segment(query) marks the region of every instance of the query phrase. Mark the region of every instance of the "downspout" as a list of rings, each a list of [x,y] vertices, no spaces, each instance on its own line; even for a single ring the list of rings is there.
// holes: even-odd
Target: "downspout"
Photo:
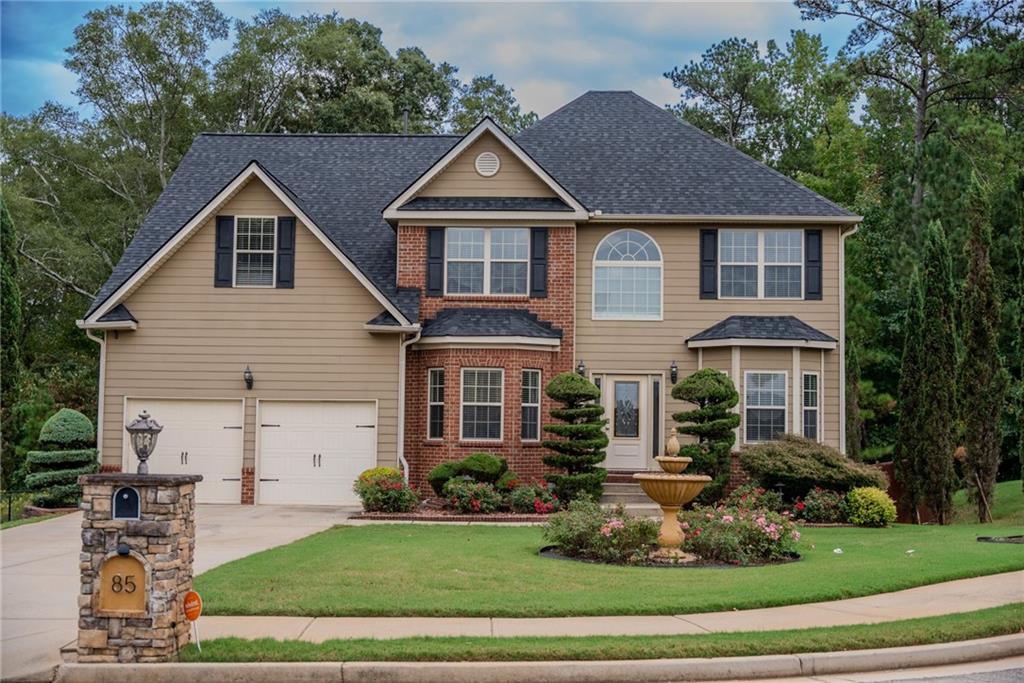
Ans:
[[[398,460],[403,473],[404,479],[407,485],[410,479],[409,466],[404,453],[405,412],[406,408],[405,402],[406,372],[406,351],[409,346],[417,342],[421,336],[421,330],[417,329],[411,338],[400,341],[399,368],[398,411],[398,441],[397,448]]]
[[[105,337],[97,337],[92,330],[86,329],[86,337],[100,345],[98,388],[97,414],[96,437],[97,452],[99,460],[102,466],[103,431],[104,419],[105,360],[106,352]]]

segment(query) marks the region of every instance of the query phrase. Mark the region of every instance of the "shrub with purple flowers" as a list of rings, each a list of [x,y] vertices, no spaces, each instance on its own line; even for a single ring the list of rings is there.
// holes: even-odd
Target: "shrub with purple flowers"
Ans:
[[[679,518],[686,537],[682,550],[698,555],[704,561],[742,565],[770,563],[790,559],[794,556],[800,536],[795,524],[788,514],[764,510],[720,506],[716,507],[702,507],[680,512]]]

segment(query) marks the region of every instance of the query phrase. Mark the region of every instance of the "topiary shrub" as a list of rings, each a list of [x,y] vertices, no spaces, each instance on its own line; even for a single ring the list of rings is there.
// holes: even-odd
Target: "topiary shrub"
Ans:
[[[728,481],[730,468],[729,458],[735,441],[735,428],[740,424],[740,416],[732,410],[739,401],[738,393],[729,377],[714,368],[703,368],[683,379],[672,388],[672,398],[695,405],[695,409],[673,413],[673,420],[680,424],[678,431],[684,434],[696,437],[696,443],[684,443],[678,455],[693,458],[693,463],[687,470],[711,476],[712,480],[703,490],[698,500],[709,501],[718,499]]]
[[[508,471],[507,461],[492,454],[484,452],[477,452],[456,463],[457,475],[469,477],[478,482],[495,483]]]
[[[557,440],[544,440],[542,446],[554,453],[543,458],[544,464],[566,472],[545,475],[547,480],[553,485],[556,496],[564,502],[586,495],[595,500],[600,497],[607,470],[597,466],[604,461],[608,438],[604,430],[607,420],[603,418],[604,408],[597,401],[600,397],[600,391],[593,383],[573,372],[564,372],[554,377],[545,388],[546,395],[564,407],[552,409],[551,416],[564,423],[544,425],[544,431],[561,438]]]
[[[409,512],[415,509],[419,501],[417,494],[405,483],[403,475],[396,469],[388,467],[375,467],[362,472],[352,488],[360,497],[364,510],[368,512],[393,512],[398,513]]]
[[[91,420],[79,412],[64,408],[49,418],[41,428],[39,442],[43,450],[29,452],[26,457],[29,473],[25,479],[26,487],[34,492],[33,504],[44,508],[69,507],[76,506],[81,496],[81,489],[77,482],[79,476],[96,472],[99,468],[96,449],[90,447],[96,436]]]
[[[443,487],[448,481],[458,475],[457,461],[447,461],[439,464],[430,471],[427,476],[427,481],[437,496],[443,496]]]
[[[885,491],[875,487],[859,487],[852,490],[847,494],[846,501],[850,522],[859,526],[872,527],[884,527],[896,521],[897,513],[895,504]]]
[[[791,500],[804,497],[815,487],[844,492],[857,487],[870,486],[882,488],[888,484],[885,475],[878,469],[852,461],[831,447],[797,435],[783,435],[778,440],[744,448],[740,456],[743,469],[766,490],[780,488],[785,498]]]

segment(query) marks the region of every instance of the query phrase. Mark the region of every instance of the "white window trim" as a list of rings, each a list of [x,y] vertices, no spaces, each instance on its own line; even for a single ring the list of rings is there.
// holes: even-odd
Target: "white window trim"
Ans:
[[[664,253],[660,246],[654,238],[646,232],[630,228],[624,228],[607,233],[602,237],[595,248],[592,260],[591,287],[591,308],[592,320],[611,321],[663,321],[665,299],[664,295],[665,275],[664,266],[665,262]],[[636,315],[624,316],[620,314],[613,314],[599,313],[596,309],[596,274],[598,266],[619,266],[626,264],[632,267],[644,267],[657,268],[661,269],[659,303],[659,313],[655,315]],[[604,241],[614,235],[626,231],[635,232],[648,238],[657,250],[659,255],[659,261],[655,262],[627,261],[598,261],[597,253]]]
[[[719,239],[716,247],[718,251],[716,255],[717,263],[716,281],[718,298],[725,300],[751,300],[790,301],[803,300],[805,296],[805,256],[806,243],[805,232],[803,228],[774,228],[766,229],[744,228],[719,229]],[[800,295],[795,297],[766,297],[764,293],[765,271],[767,266],[800,266]],[[765,241],[764,237],[766,232],[797,232],[801,234],[800,241],[801,259],[799,263],[793,262],[777,262],[767,263],[765,259]],[[721,257],[721,236],[722,232],[757,232],[757,258],[756,263],[736,261],[724,261]],[[722,270],[723,266],[755,266],[757,275],[757,295],[752,297],[736,296],[725,296],[721,294],[722,280]]]
[[[530,291],[530,263],[531,251],[530,228],[495,226],[451,226],[445,228],[444,268],[444,296],[459,297],[475,297],[528,298]],[[448,265],[449,261],[456,263],[479,263],[482,259],[456,258],[449,259],[448,252],[448,236],[451,229],[462,230],[482,230],[484,234],[483,255],[483,292],[450,292],[448,288]],[[526,291],[520,294],[516,293],[491,293],[491,267],[491,263],[526,263]],[[491,257],[491,233],[495,229],[523,230],[527,235],[527,255],[525,259],[496,259]]]
[[[505,372],[503,368],[485,367],[462,367],[460,373],[459,398],[459,423],[460,441],[471,442],[482,442],[499,443],[504,441],[504,426]],[[499,417],[499,439],[490,439],[477,437],[467,438],[464,433],[465,422],[463,408],[467,406],[500,406]],[[501,399],[499,404],[474,402],[466,402],[464,389],[465,385],[465,376],[467,371],[477,371],[496,372],[500,373],[501,381],[500,393]]]
[[[426,423],[426,438],[430,441],[443,441],[444,437],[444,399],[440,402],[432,401],[431,395],[431,391],[433,387],[432,380],[434,372],[439,371],[442,373],[442,393],[447,389],[447,379],[444,367],[432,367],[427,369],[427,400]],[[430,432],[431,422],[431,408],[437,405],[442,406],[442,433],[440,437],[432,437]]]
[[[815,440],[820,444],[823,440],[822,436],[823,426],[822,395],[822,378],[820,373],[816,371],[801,371],[800,391],[801,401],[800,411],[801,421],[801,436],[804,436],[804,410],[812,409],[816,411],[816,430],[817,436]],[[811,408],[806,405],[806,389],[804,383],[804,377],[809,375],[816,377],[816,395],[817,405]]]
[[[743,384],[742,395],[743,403],[741,431],[743,443],[752,444],[768,443],[771,441],[751,440],[747,438],[747,410],[752,409],[762,409],[771,410],[778,409],[780,406],[750,406],[747,399],[747,392],[749,384],[749,375],[754,374],[775,374],[782,375],[784,383],[783,392],[785,403],[782,407],[784,412],[783,427],[789,426],[789,413],[788,409],[789,395],[788,372],[784,370],[748,370],[743,372]],[[787,433],[785,427],[783,433]]]
[[[255,215],[243,215],[234,217],[232,253],[232,288],[276,288],[276,273],[279,229],[277,216]],[[242,253],[272,253],[272,276],[270,285],[237,285],[237,275],[238,265],[237,256],[239,252],[238,247],[238,223],[240,219],[257,219],[261,220],[272,219],[274,226],[273,250],[269,252],[262,249],[257,250],[249,249],[242,250]]]
[[[542,378],[542,370],[533,368],[523,368],[521,372],[521,377],[529,373],[535,374],[537,378],[537,403],[531,403],[521,402],[520,419],[522,422],[522,408],[527,407],[537,407],[537,419],[536,436],[525,438],[521,436],[522,428],[521,424],[520,437],[522,442],[540,442],[542,433],[541,420],[542,391],[543,387]]]

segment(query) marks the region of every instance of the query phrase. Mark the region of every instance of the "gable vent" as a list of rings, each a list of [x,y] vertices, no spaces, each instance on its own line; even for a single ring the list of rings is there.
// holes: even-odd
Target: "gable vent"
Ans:
[[[488,177],[494,176],[500,170],[500,159],[494,152],[483,152],[476,157],[475,162],[475,169],[481,176]]]

